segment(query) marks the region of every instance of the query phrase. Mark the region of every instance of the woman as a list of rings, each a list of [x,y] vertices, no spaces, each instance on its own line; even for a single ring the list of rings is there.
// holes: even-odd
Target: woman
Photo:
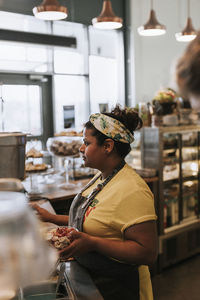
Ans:
[[[148,300],[153,299],[148,265],[154,264],[157,254],[156,218],[152,193],[144,181],[124,160],[131,149],[130,144],[134,140],[133,132],[142,126],[142,122],[137,113],[130,109],[121,109],[118,105],[111,113],[93,114],[85,125],[83,137],[83,144],[80,149],[83,160],[86,167],[100,170],[84,189],[74,199],[71,206],[69,216],[52,215],[39,207],[37,209],[42,219],[60,225],[69,225],[74,228],[69,229],[69,236],[71,243],[68,247],[61,251],[61,255],[74,258],[87,269],[105,300],[123,299],[127,300],[132,299]]]

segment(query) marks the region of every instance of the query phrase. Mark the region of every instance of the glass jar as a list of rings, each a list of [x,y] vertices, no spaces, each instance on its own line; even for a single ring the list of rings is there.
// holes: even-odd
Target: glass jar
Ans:
[[[79,150],[82,144],[82,137],[80,136],[59,136],[57,137],[53,137],[48,139],[47,142],[47,148],[50,153],[53,157],[53,166],[55,171],[60,172],[65,175],[65,182],[60,185],[61,188],[67,188],[65,189],[74,188],[74,184],[70,183],[69,184],[69,179],[70,173],[73,173],[73,158],[78,156],[79,158],[80,154]]]
[[[151,126],[151,119],[152,111],[151,113],[152,108],[150,103],[140,102],[139,105],[139,115],[143,122],[143,126],[147,127]]]

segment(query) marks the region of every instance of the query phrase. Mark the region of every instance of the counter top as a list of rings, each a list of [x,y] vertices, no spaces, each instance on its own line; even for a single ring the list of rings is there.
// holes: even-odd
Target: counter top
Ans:
[[[43,193],[42,196],[51,201],[53,201],[65,199],[65,200],[73,198],[77,195],[76,194],[80,192],[81,188],[87,184],[91,178],[87,179],[86,179],[74,181],[70,181],[70,183],[74,184],[74,188],[68,188],[70,189],[55,187],[55,188]]]
[[[88,183],[91,178],[87,179],[78,180],[74,181],[69,181],[74,184],[74,188],[66,189],[60,187],[55,185],[51,187],[46,187],[44,191],[40,194],[32,195],[34,199],[39,199],[43,198],[47,199],[51,202],[54,202],[64,200],[70,200],[74,198],[80,191],[82,187],[83,187]],[[144,180],[147,184],[152,183],[158,181],[158,177],[149,177],[147,178],[143,178]],[[29,191],[29,189],[27,183],[24,184],[26,190]]]
[[[52,202],[54,202],[62,200],[69,200],[75,197],[76,194],[80,192],[81,188],[87,184],[89,182],[90,178],[89,179],[85,179],[73,181],[69,182],[74,184],[74,188],[65,189],[67,188],[62,188],[58,185],[54,184],[55,185],[39,185],[40,189],[41,189],[41,193],[31,194],[29,194],[30,188],[30,184],[29,180],[26,180],[22,182],[25,189],[28,193],[30,200],[34,200],[41,199],[45,198]]]

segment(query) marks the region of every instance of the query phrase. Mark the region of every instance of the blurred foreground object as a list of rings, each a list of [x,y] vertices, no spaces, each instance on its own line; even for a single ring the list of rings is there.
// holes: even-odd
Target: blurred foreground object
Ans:
[[[200,94],[200,31],[199,31],[196,37],[187,47],[184,53],[180,58],[177,64],[176,71],[176,77],[179,88],[182,95],[183,96],[191,98],[191,96],[199,96]]]
[[[47,279],[57,259],[56,251],[46,243],[40,234],[39,227],[39,223],[37,218],[33,212],[28,206],[25,195],[23,193],[7,191],[0,191],[0,272],[0,299],[10,299],[14,297],[19,287],[24,287],[42,280]]]
[[[24,187],[20,180],[15,178],[0,178],[0,191],[10,191],[21,192],[25,192],[24,189]]]

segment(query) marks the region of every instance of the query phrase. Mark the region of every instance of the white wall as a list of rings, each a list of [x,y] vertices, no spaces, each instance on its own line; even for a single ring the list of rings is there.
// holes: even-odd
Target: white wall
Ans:
[[[131,13],[131,27],[132,43],[131,47],[132,55],[132,68],[135,68],[135,79],[134,76],[134,72],[132,72],[132,85],[135,86],[135,91],[132,90],[131,106],[141,101],[147,102],[152,100],[156,92],[162,87],[169,87],[176,88],[174,77],[174,70],[177,59],[183,52],[185,48],[188,44],[177,42],[174,34],[183,30],[186,24],[187,16],[187,0],[154,0],[154,8],[158,21],[162,24],[166,25],[167,29],[167,33],[165,35],[157,37],[141,37],[137,32],[137,28],[148,21],[150,10],[150,0],[131,0],[130,15]],[[190,14],[195,29],[200,29],[200,0],[190,0]]]

